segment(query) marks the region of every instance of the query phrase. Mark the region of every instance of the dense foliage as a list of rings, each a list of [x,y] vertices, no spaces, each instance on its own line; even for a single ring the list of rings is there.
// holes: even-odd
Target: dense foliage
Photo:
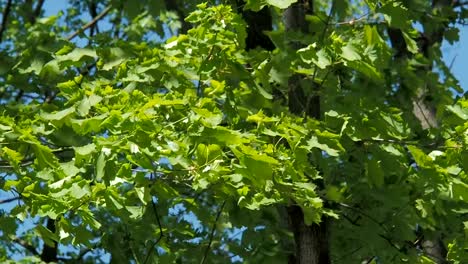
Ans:
[[[305,225],[326,225],[332,263],[468,263],[468,101],[440,54],[442,41],[458,41],[457,25],[468,16],[464,2],[407,0],[327,1],[262,0],[224,1],[68,1],[67,9],[56,15],[44,16],[44,1],[1,1],[2,19],[0,30],[0,192],[2,211],[0,215],[0,260],[30,262],[123,263],[289,263],[299,242],[292,226],[299,219],[291,219],[291,205],[299,206]],[[254,28],[247,17],[267,11],[271,16],[271,30],[265,33],[272,49],[245,41]],[[284,15],[288,9],[309,7],[305,18],[307,30],[288,29]],[[438,248],[435,253],[427,249],[428,244]]]

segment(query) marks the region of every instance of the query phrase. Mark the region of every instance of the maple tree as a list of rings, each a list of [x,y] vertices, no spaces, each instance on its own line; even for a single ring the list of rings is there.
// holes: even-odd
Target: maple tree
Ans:
[[[456,79],[442,58],[441,43],[458,41],[458,27],[468,16],[467,3],[462,1],[376,0],[356,1],[334,0],[137,1],[109,0],[68,1],[67,9],[54,16],[44,16],[44,0],[1,1],[0,39],[0,205],[0,260],[5,263],[193,263],[468,263],[468,255],[468,131],[468,102]]]

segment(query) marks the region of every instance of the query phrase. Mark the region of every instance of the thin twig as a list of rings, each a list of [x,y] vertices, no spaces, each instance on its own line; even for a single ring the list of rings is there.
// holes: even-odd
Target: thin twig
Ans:
[[[34,160],[36,159],[35,156],[30,156],[32,157],[23,160],[17,165],[20,167],[26,167],[33,164]],[[62,147],[64,148],[57,149],[53,149],[51,150],[54,155],[56,155],[56,157],[60,158],[59,154],[68,151],[73,150],[73,148],[71,147]],[[6,160],[0,160],[0,169],[13,169],[16,167],[12,165],[10,165],[10,162]]]
[[[11,9],[12,4],[12,0],[8,0],[8,1],[5,8],[4,9],[2,15],[2,22],[0,26],[0,43],[2,40],[3,34],[6,29],[8,21],[8,17]]]
[[[400,252],[402,252],[403,248],[398,247],[390,238],[384,235],[380,234],[378,234],[378,236],[385,240],[385,241],[395,249]]]
[[[14,197],[2,200],[0,200],[0,204],[8,203],[11,202],[16,201],[21,199],[21,198],[19,195],[18,197]]]
[[[333,0],[332,3],[329,13],[327,17],[327,20],[324,27],[319,40],[320,45],[324,46],[323,45],[323,42],[325,38],[325,35],[328,29],[329,24],[335,8],[335,3]],[[312,80],[315,80],[316,75],[318,71],[318,67],[319,66],[315,65],[314,70],[312,77]]]
[[[352,18],[352,19],[348,21],[336,22],[330,24],[332,25],[353,25],[357,22],[359,22],[367,19],[367,17],[369,14],[370,13],[366,13],[357,18]]]
[[[448,69],[449,67],[450,72],[451,71],[455,61],[458,55],[459,54],[455,54],[455,55],[451,61],[451,64],[450,62]]]
[[[359,247],[341,256],[335,259],[337,260],[334,261],[338,261],[337,262],[348,257],[352,255],[363,248],[363,246],[359,246]]]
[[[379,222],[378,220],[366,213],[359,209],[347,204],[341,203],[338,204],[341,206],[350,209],[364,216],[382,228],[382,229],[386,234],[390,233],[390,232],[383,222]],[[398,247],[390,238],[385,235],[381,234],[378,234],[379,238],[380,237],[389,243],[392,247],[401,252],[402,250],[402,248]]]
[[[215,221],[213,224],[211,232],[209,238],[209,242],[205,250],[204,255],[200,263],[200,264],[204,264],[208,256],[208,254],[212,244],[214,235],[216,229],[217,223],[225,205],[226,201],[223,201],[223,202],[217,213],[215,220]]]
[[[156,204],[153,199],[152,197],[151,200],[153,212],[155,216],[157,224],[159,228],[159,236],[157,240],[152,244],[145,258],[144,264],[148,263],[150,256],[151,256],[156,245],[160,242],[164,235],[163,230],[160,219],[157,209]],[[152,180],[155,176],[157,174],[156,169],[158,168],[156,168],[153,163],[154,170],[153,173],[151,173],[150,179]],[[146,156],[150,161],[152,163],[150,158],[147,154]]]
[[[360,214],[371,220],[373,222],[379,226],[387,233],[389,232],[389,231],[385,225],[383,224],[385,223],[380,222],[375,218],[366,213],[359,209],[347,204],[343,203],[337,203],[341,206],[347,208]]]
[[[79,254],[76,259],[77,260],[79,261],[80,260],[88,253],[94,250],[94,248],[87,248],[83,250],[82,250]]]
[[[69,42],[71,40],[87,29],[95,24],[101,19],[109,13],[109,12],[112,8],[112,6],[108,6],[98,15],[94,18],[88,23],[81,27],[81,28],[74,32],[66,38]]]
[[[159,216],[157,210],[155,202],[151,199],[153,211],[159,228],[159,236],[155,242],[151,245],[149,251],[146,256],[144,263],[144,264],[148,263],[149,260],[156,245],[160,242],[164,235],[162,227]]]

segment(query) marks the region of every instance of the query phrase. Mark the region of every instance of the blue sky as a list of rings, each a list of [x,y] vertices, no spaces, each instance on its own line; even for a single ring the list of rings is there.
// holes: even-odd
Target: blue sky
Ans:
[[[461,87],[465,90],[468,90],[468,54],[467,50],[468,46],[468,27],[464,26],[460,27],[460,41],[452,45],[447,44],[449,43],[444,43],[442,50],[445,61],[449,64],[453,61],[452,71],[456,77],[460,82]]]

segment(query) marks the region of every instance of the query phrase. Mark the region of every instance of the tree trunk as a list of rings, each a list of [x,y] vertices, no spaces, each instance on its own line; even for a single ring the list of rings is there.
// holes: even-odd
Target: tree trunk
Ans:
[[[280,210],[288,221],[290,230],[293,232],[295,245],[294,253],[289,258],[289,264],[327,264],[331,263],[329,251],[328,231],[329,229],[329,220],[324,218],[320,224],[305,225],[303,209],[297,205],[292,200],[292,205],[288,206],[285,210]],[[246,42],[246,50],[261,48],[270,51],[275,49],[274,44],[263,32],[272,30],[272,19],[270,10],[266,7],[257,12],[241,10],[242,2],[238,1],[238,8],[248,26],[248,34]],[[312,94],[309,99],[305,94],[303,85],[304,77],[299,75],[293,75],[288,82],[288,104],[290,112],[299,115],[304,115],[318,119],[320,118],[320,99],[316,92]],[[304,15],[313,13],[312,6],[312,1],[302,0],[285,10],[283,16],[286,30],[297,31],[304,33],[308,33],[308,26]],[[295,50],[301,48],[301,43],[290,43]],[[314,83],[311,87],[315,87]]]
[[[320,224],[315,223],[309,226],[305,223],[302,208],[294,204],[288,207],[287,210],[289,219],[290,227],[294,235],[295,245],[295,256],[290,258],[290,264],[326,264],[331,263],[329,249],[329,243],[328,239],[329,235],[329,220],[323,216]],[[288,104],[290,112],[299,115],[305,115],[316,119],[320,119],[321,113],[319,92],[316,85],[312,79],[312,85],[305,86],[303,76],[295,74],[288,80]],[[304,34],[309,33],[308,25],[305,16],[313,14],[313,2],[310,0],[301,0],[287,8],[283,15],[286,30],[300,32]],[[290,44],[292,48],[297,49],[302,47],[300,43],[294,42]],[[304,89],[307,87],[314,90],[308,92],[312,95],[306,96]]]
[[[44,242],[44,247],[42,253],[40,257],[42,261],[47,263],[52,262],[57,262],[58,260],[58,245],[56,241],[54,241],[54,245],[50,246],[45,243]],[[46,222],[46,227],[53,233],[55,233],[56,229],[55,224],[55,220],[48,218],[47,218]]]
[[[295,243],[295,256],[290,258],[290,264],[296,263],[299,264],[324,264],[331,263],[329,252],[328,229],[328,220],[324,218],[320,224],[313,224],[309,226],[305,224],[302,209],[296,205],[292,205],[287,208],[290,221],[290,227],[294,235]]]

